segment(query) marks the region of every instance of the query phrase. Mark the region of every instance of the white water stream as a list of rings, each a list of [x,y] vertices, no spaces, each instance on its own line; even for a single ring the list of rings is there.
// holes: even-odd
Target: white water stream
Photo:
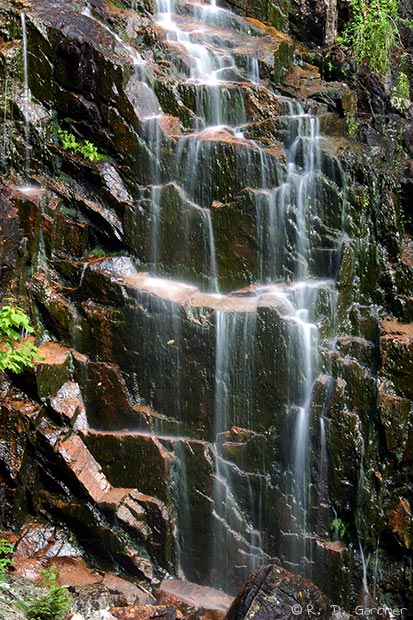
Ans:
[[[214,412],[214,437],[211,443],[213,457],[211,539],[210,582],[230,591],[238,577],[233,574],[235,564],[245,576],[266,557],[261,509],[261,476],[242,471],[229,455],[229,436],[236,428],[247,429],[253,426],[256,402],[257,371],[255,361],[257,346],[257,324],[262,299],[270,300],[280,326],[288,387],[284,402],[280,402],[273,418],[284,416],[284,429],[277,441],[287,442],[290,455],[285,467],[291,482],[283,492],[291,498],[289,532],[293,541],[311,535],[310,512],[311,480],[311,399],[314,380],[320,372],[318,306],[323,298],[330,314],[335,310],[335,267],[324,280],[319,278],[317,247],[313,237],[313,223],[323,217],[318,213],[324,182],[319,121],[303,104],[283,98],[288,132],[285,141],[286,162],[281,166],[258,142],[244,138],[244,127],[248,120],[243,99],[243,88],[266,88],[259,76],[259,59],[248,48],[260,34],[247,22],[212,3],[176,3],[172,0],[157,0],[156,25],[164,31],[164,44],[173,59],[178,53],[186,67],[185,86],[195,90],[196,116],[192,129],[174,137],[173,157],[165,161],[163,145],[170,139],[163,132],[164,113],[146,75],[145,62],[138,52],[114,36],[128,53],[135,68],[137,96],[147,97],[148,112],[143,114],[145,141],[151,155],[151,184],[147,189],[151,204],[150,268],[157,275],[163,274],[165,249],[168,244],[164,231],[168,195],[173,191],[178,198],[180,235],[179,258],[184,263],[189,258],[195,231],[201,231],[203,254],[203,270],[208,281],[204,288],[215,296],[219,292],[220,274],[216,254],[211,206],[220,202],[230,202],[234,197],[216,184],[217,144],[230,144],[236,153],[233,170],[222,170],[222,185],[231,173],[234,194],[248,188],[255,201],[257,262],[259,274],[254,291],[239,296],[253,298],[253,310],[227,309],[222,295],[222,310],[214,311],[215,347]],[[181,411],[180,373],[181,360],[179,316],[161,317],[166,306],[155,310],[161,340],[176,347],[176,360],[166,347],[153,372],[153,395],[159,390],[167,363],[173,365],[177,386],[175,390],[175,414]],[[184,486],[190,484],[184,459],[183,443],[178,443],[174,451],[182,501],[189,495]],[[186,540],[180,537],[180,557],[185,559],[196,531],[189,531],[192,518],[186,512],[180,517],[186,533]],[[297,553],[297,564],[306,556],[311,563],[311,554],[305,543],[287,550],[287,556]],[[237,36],[247,48],[243,56],[233,53]],[[326,459],[324,424],[321,419],[322,459]],[[83,14],[93,17],[87,8]]]

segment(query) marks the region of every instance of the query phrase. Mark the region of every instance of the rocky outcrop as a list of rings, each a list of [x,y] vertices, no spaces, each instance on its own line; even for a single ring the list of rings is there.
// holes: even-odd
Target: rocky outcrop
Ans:
[[[324,81],[319,68],[305,61],[293,63],[294,50],[306,60],[319,60],[289,36],[278,31],[291,8],[278,3],[239,3],[249,22],[229,13],[226,25],[206,24],[203,33],[213,45],[227,45],[237,63],[224,71],[226,82],[213,92],[225,113],[214,117],[207,86],[189,78],[191,56],[152,21],[150,3],[138,3],[137,10],[102,3],[81,14],[72,2],[35,2],[26,14],[32,101],[27,111],[22,100],[20,15],[10,8],[2,8],[1,75],[15,83],[17,92],[4,92],[9,175],[0,195],[2,288],[26,299],[37,325],[44,360],[24,376],[5,379],[2,395],[0,446],[5,525],[19,528],[31,512],[66,523],[84,551],[148,582],[182,569],[192,581],[218,583],[223,545],[231,550],[231,566],[225,567],[228,589],[235,592],[257,562],[276,555],[293,571],[307,573],[335,601],[351,610],[366,579],[374,589],[396,601],[408,600],[411,589],[412,499],[410,492],[412,269],[408,238],[403,239],[392,142],[370,131],[364,144],[347,135],[344,116],[353,107],[355,95],[344,82]],[[279,233],[268,196],[286,180],[291,139],[291,116],[302,117],[309,107],[324,136],[318,140],[320,171],[310,202],[309,285],[304,289],[294,281],[298,219],[291,207],[284,233],[282,271],[272,271],[272,237]],[[304,323],[317,328],[317,365],[309,408],[310,480],[308,505],[298,510],[292,492],[294,431],[299,419],[307,388]],[[327,601],[310,583],[274,568],[253,578],[253,588],[271,589],[283,596],[282,614],[293,604],[317,603],[324,617],[330,617]],[[302,2],[303,20],[290,20],[293,34],[306,23],[307,40],[326,43],[334,30],[334,5],[327,21],[324,6]],[[71,131],[78,141],[90,139],[107,160],[90,161],[64,148],[54,129],[54,121]],[[15,171],[26,167],[26,133],[29,137],[31,187],[23,186]],[[179,20],[196,20],[199,7],[179,2]],[[259,66],[261,81],[244,80],[252,60]],[[303,319],[302,297],[310,297],[309,316]],[[37,572],[41,563],[27,563],[27,571]],[[230,400],[225,420],[219,405]],[[225,518],[216,509],[228,501]],[[207,561],[213,545],[217,563]],[[268,604],[259,595],[261,614]],[[305,149],[296,156],[302,168]],[[304,511],[307,528],[299,528]]]

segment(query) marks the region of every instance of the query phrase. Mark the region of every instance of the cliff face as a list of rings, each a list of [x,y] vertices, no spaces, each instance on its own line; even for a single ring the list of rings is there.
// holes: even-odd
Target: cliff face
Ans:
[[[191,77],[200,44],[170,38],[150,1],[136,6],[97,2],[82,11],[76,2],[40,1],[17,8],[1,7],[0,73],[3,85],[3,149],[0,205],[2,294],[15,296],[30,309],[40,336],[43,361],[20,377],[2,376],[1,441],[3,528],[20,528],[30,514],[68,525],[87,554],[150,582],[164,571],[235,591],[259,561],[276,556],[289,568],[307,575],[336,602],[352,610],[360,595],[365,606],[374,598],[405,608],[412,598],[412,428],[413,266],[412,241],[402,227],[411,196],[409,113],[391,109],[389,97],[353,90],[344,81],[324,81],[316,65],[323,66],[322,55],[276,29],[289,22],[292,34],[312,43],[330,43],[335,33],[337,8],[304,4],[300,20],[295,8],[271,3],[235,5],[248,22],[228,12],[205,25],[199,40],[227,50],[217,85]],[[357,128],[362,140],[349,136],[347,120],[373,100],[382,111]],[[179,2],[177,13],[184,24],[200,21],[199,6]],[[64,129],[78,142],[104,157],[90,161],[62,138]],[[23,67],[22,23],[27,31],[28,73]]]

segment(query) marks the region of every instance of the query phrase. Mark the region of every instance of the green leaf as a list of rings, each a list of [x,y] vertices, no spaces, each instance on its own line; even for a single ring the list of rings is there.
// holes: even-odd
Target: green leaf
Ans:
[[[23,310],[16,306],[6,305],[0,308],[0,371],[9,370],[16,373],[22,372],[25,367],[33,367],[35,360],[41,360],[41,356],[39,356],[38,349],[33,343],[24,341],[24,337],[34,332],[33,328],[30,324],[29,318]]]

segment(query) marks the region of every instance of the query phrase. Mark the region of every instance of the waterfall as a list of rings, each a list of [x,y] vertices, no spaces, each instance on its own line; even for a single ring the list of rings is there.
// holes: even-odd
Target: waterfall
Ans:
[[[178,568],[177,573],[179,577],[185,578],[184,562],[184,549],[191,549],[193,536],[192,517],[190,509],[189,486],[186,463],[185,442],[182,438],[177,438],[173,445],[174,465],[171,469],[170,480],[171,494],[176,503],[175,510],[176,514],[177,530],[176,534],[177,544]]]
[[[23,105],[24,127],[25,148],[24,173],[26,178],[28,177],[30,170],[30,130],[29,107],[31,96],[28,80],[28,55],[27,42],[26,21],[25,12],[20,12],[22,33],[23,53]]]
[[[261,538],[259,530],[252,521],[254,510],[254,504],[260,504],[260,498],[254,495],[250,487],[241,507],[239,494],[235,489],[237,477],[245,478],[239,468],[225,458],[225,444],[229,439],[228,435],[232,426],[243,425],[248,428],[251,424],[255,371],[255,359],[254,350],[256,326],[256,312],[239,313],[216,311],[215,409],[215,441],[213,445],[214,469],[212,497],[214,505],[212,517],[211,538],[213,547],[210,559],[212,582],[226,591],[233,591],[235,565],[244,564],[243,574],[245,578],[262,561],[264,554],[261,548]],[[232,549],[232,553],[222,556],[222,549]]]
[[[171,176],[166,179],[167,183],[177,183],[181,199],[181,219],[190,211],[195,221],[201,219],[201,226],[208,238],[205,248],[210,258],[203,261],[211,292],[218,291],[214,233],[209,210],[213,197],[208,188],[212,187],[210,177],[211,162],[217,160],[212,142],[208,146],[208,138],[212,131],[222,131],[224,139],[237,134],[239,126],[246,122],[246,118],[241,87],[226,80],[228,71],[243,75],[242,80],[258,83],[259,79],[257,59],[253,59],[246,68],[237,67],[229,48],[219,49],[214,40],[199,41],[200,36],[198,31],[191,33],[180,27],[178,17],[175,11],[175,3],[169,0],[158,0],[156,23],[165,30],[167,43],[185,50],[190,60],[186,83],[196,90],[196,116],[194,132],[183,135],[177,142],[175,157],[175,166],[171,166]],[[163,219],[167,217],[167,208],[162,201],[162,186],[152,190],[151,262],[155,273],[162,273],[164,258],[162,228]],[[246,28],[243,21],[228,11],[219,8],[214,4],[194,8],[195,15],[203,23],[224,26],[228,25]],[[146,142],[158,162],[162,135],[159,131],[156,135],[152,132]],[[179,252],[182,263],[188,262],[190,247],[187,239],[194,234],[190,231],[183,239]],[[160,184],[159,176],[155,174],[155,185]]]
[[[371,601],[369,588],[368,583],[368,569],[370,561],[370,554],[368,554],[366,559],[365,551],[359,539],[358,541],[360,554],[362,565],[362,585],[360,595],[361,607],[366,610],[368,609]]]
[[[315,429],[312,402],[314,382],[325,368],[319,354],[321,345],[328,350],[334,337],[335,284],[345,197],[342,171],[331,171],[322,152],[319,119],[301,103],[277,95],[285,131],[279,153],[261,137],[255,138],[245,92],[270,95],[260,73],[260,32],[243,19],[212,3],[176,3],[172,0],[157,0],[155,20],[171,58],[171,68],[183,76],[180,87],[190,102],[193,118],[184,126],[169,125],[145,68],[143,57],[123,43],[136,72],[129,94],[141,119],[140,135],[149,153],[150,182],[139,190],[150,217],[147,267],[156,276],[147,278],[157,298],[139,300],[147,330],[139,356],[143,380],[136,369],[136,390],[148,404],[188,432],[208,443],[208,520],[202,521],[207,532],[197,532],[193,504],[207,491],[191,490],[191,451],[184,438],[177,435],[172,449],[174,461],[171,486],[177,518],[177,540],[181,574],[191,573],[191,548],[204,549],[196,540],[201,536],[208,536],[207,556],[199,580],[233,593],[259,563],[278,553],[285,564],[311,576],[312,553],[311,541],[317,522],[313,514],[313,464],[323,474],[328,459],[323,415],[317,414]],[[256,268],[248,272],[248,288],[224,295],[220,269],[226,258],[226,247],[217,243],[217,218],[228,209],[239,209],[240,197],[244,198],[253,240],[249,255],[256,257]],[[191,383],[189,356],[201,343],[188,343],[186,319],[199,332],[212,333],[213,354],[207,347],[200,401],[192,405],[202,411],[202,421],[195,430],[187,404],[198,386]],[[329,259],[319,265],[325,213],[321,210],[325,192],[333,186],[337,196],[337,238],[328,238]],[[194,301],[177,292],[178,280],[200,284]],[[283,523],[274,523],[274,497],[282,505]],[[328,502],[328,484],[324,479],[320,500]],[[321,452],[313,453],[313,434],[320,438]],[[276,394],[265,393],[266,378]],[[267,464],[270,444],[274,462]],[[240,51],[236,51],[236,37],[241,37]],[[270,337],[272,349],[263,353]],[[264,358],[265,370],[258,367]],[[259,455],[250,461],[253,450]]]
[[[256,325],[256,312],[247,312],[241,313],[216,311],[216,320],[215,409],[214,416],[216,437],[228,430],[230,426],[243,424],[251,426],[253,411],[253,400],[255,369],[254,349]]]

